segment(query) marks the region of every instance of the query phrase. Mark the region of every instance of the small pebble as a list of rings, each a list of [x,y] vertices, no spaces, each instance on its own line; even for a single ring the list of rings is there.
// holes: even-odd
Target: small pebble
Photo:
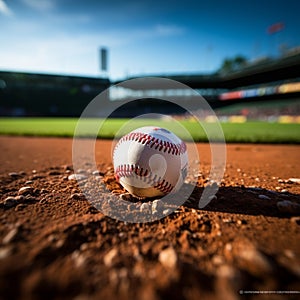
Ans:
[[[300,184],[300,178],[289,178],[288,181],[293,183],[297,183]]]
[[[8,244],[9,243],[15,238],[18,233],[18,228],[14,227],[16,228],[11,229],[3,239],[2,243],[4,244]]]
[[[295,258],[295,254],[292,250],[288,249],[285,249],[283,252],[285,256],[291,259]]]
[[[3,202],[4,206],[9,208],[12,207],[16,206],[18,203],[18,201],[13,197],[7,197]]]
[[[133,197],[128,193],[122,193],[124,194],[120,194],[119,197],[122,201],[123,200],[127,201],[131,199]]]
[[[31,180],[29,180],[24,183],[28,185],[30,184],[33,184],[33,181]]]
[[[32,194],[33,192],[33,188],[29,186],[25,186],[25,187],[20,188],[18,192],[18,195],[25,195]]]
[[[233,266],[227,265],[221,265],[217,270],[217,275],[219,278],[234,279],[236,276],[236,271]],[[235,299],[234,297],[233,299]]]
[[[73,167],[68,165],[63,165],[62,168],[67,171],[72,171],[73,169]]]
[[[87,243],[83,243],[82,245],[81,243],[80,250],[80,251],[84,251],[88,249],[89,248],[89,244]]]
[[[105,255],[103,261],[104,259],[104,262],[105,266],[109,267],[112,266],[113,263],[118,254],[118,250],[115,248],[112,249]]]
[[[259,276],[262,274],[269,274],[273,271],[273,266],[272,261],[269,260],[267,256],[258,249],[255,246],[255,245],[249,242],[242,242],[236,244],[233,249],[235,257],[240,264],[244,266],[244,268],[246,268],[248,272],[254,274],[255,276]]]
[[[153,201],[152,204],[152,211],[158,211],[162,209],[163,209],[164,205],[162,201],[158,199],[157,199]]]
[[[270,200],[271,198],[265,195],[261,194],[257,197],[260,199],[265,200]]]
[[[293,202],[292,202],[288,200],[284,200],[284,201],[277,202],[277,208],[278,208],[280,212],[294,214],[300,214],[300,204]]]
[[[20,177],[20,174],[19,174],[15,172],[10,172],[8,175],[12,177]]]
[[[231,243],[226,243],[225,247],[224,248],[225,251],[230,252],[232,251],[232,247],[233,248]]]
[[[218,255],[214,255],[212,258],[212,263],[215,265],[220,265],[224,263],[224,258],[222,256]]]
[[[146,202],[144,203],[140,206],[140,211],[143,212],[147,212],[151,210],[151,204],[150,204]]]
[[[86,259],[84,255],[80,253],[81,252],[77,250],[75,251],[71,254],[71,258],[73,259],[76,266],[76,267],[80,267],[84,265],[86,261]]]
[[[57,241],[55,245],[57,247],[55,248],[60,248],[64,245],[65,241],[62,239],[61,239]]]
[[[228,218],[224,218],[222,219],[223,223],[232,223],[233,222],[232,219]]]
[[[176,267],[177,261],[178,260],[177,255],[173,247],[169,247],[169,248],[162,250],[159,255],[158,259],[161,264],[165,267],[168,268],[172,268]]]
[[[85,200],[85,198],[84,194],[80,193],[75,193],[71,195],[70,198],[70,199],[75,200]]]
[[[83,180],[87,178],[87,176],[83,174],[72,174],[68,176],[68,180],[75,180],[79,181]]]
[[[3,248],[0,248],[0,260],[3,259],[7,258],[11,253],[11,248],[7,247]]]
[[[172,210],[170,209],[166,209],[164,210],[163,211],[163,215],[168,215],[172,213]]]
[[[300,217],[292,217],[290,220],[291,222],[295,224],[300,225]]]

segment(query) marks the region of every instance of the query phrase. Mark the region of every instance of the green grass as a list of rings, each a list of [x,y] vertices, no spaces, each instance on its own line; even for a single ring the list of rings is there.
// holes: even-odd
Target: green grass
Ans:
[[[197,122],[187,121],[174,122],[152,119],[135,119],[134,121],[127,119],[108,119],[102,124],[102,119],[86,119],[81,122],[80,131],[77,131],[78,135],[83,136],[93,136],[97,135],[100,138],[112,138],[123,135],[124,133],[141,126],[153,125],[163,127],[172,131],[183,139],[188,140],[192,138],[196,141],[207,141],[207,137],[204,130]],[[221,123],[222,128],[227,142],[274,143],[300,143],[300,124],[288,124],[257,122],[247,122],[245,123]],[[76,127],[78,119],[74,118],[0,118],[0,135],[7,135],[34,136],[44,136],[73,137],[74,131]],[[218,131],[212,123],[203,123],[203,125],[210,134],[211,139],[215,140],[219,140]],[[99,129],[100,123],[102,128]]]

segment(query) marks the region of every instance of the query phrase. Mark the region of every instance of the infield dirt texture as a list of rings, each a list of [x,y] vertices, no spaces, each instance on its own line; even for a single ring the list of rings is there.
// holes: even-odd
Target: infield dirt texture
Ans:
[[[74,299],[78,300],[95,299],[252,299],[299,299],[300,281],[300,219],[299,215],[300,195],[300,184],[290,179],[300,177],[299,155],[300,145],[227,144],[227,163],[224,178],[215,199],[206,207],[200,210],[197,205],[203,187],[206,183],[210,167],[210,150],[208,144],[197,144],[200,155],[201,173],[198,179],[198,185],[187,202],[170,215],[158,221],[142,224],[126,223],[109,218],[91,206],[82,194],[76,181],[67,178],[74,173],[72,166],[72,139],[58,138],[0,137],[1,192],[0,217],[0,299]],[[96,159],[100,178],[111,191],[105,196],[110,198],[110,193],[121,194],[126,193],[114,180],[111,158],[111,141],[98,140],[96,144]]]

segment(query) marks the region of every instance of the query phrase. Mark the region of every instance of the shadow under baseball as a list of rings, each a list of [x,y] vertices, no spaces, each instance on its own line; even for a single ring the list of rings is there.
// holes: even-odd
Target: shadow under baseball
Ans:
[[[201,209],[199,207],[199,202],[204,189],[203,187],[196,186],[190,196],[185,202],[183,206],[199,210],[220,212],[249,215],[259,215],[286,218],[292,214],[280,211],[277,206],[277,202],[287,200],[292,202],[296,202],[300,204],[300,198],[297,194],[276,192],[261,188],[248,188],[243,186],[225,187],[220,187],[215,198],[208,203],[208,205]]]

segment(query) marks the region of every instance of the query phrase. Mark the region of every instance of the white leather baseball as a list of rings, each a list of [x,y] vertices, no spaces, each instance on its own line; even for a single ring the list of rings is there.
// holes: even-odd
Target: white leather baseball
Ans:
[[[136,196],[145,198],[148,197],[160,197],[170,193],[174,193],[178,191],[182,185],[186,176],[188,167],[188,157],[186,144],[172,132],[162,128],[151,126],[147,126],[135,130],[122,137],[115,146],[113,153],[113,160],[115,176],[121,185],[130,193]]]

